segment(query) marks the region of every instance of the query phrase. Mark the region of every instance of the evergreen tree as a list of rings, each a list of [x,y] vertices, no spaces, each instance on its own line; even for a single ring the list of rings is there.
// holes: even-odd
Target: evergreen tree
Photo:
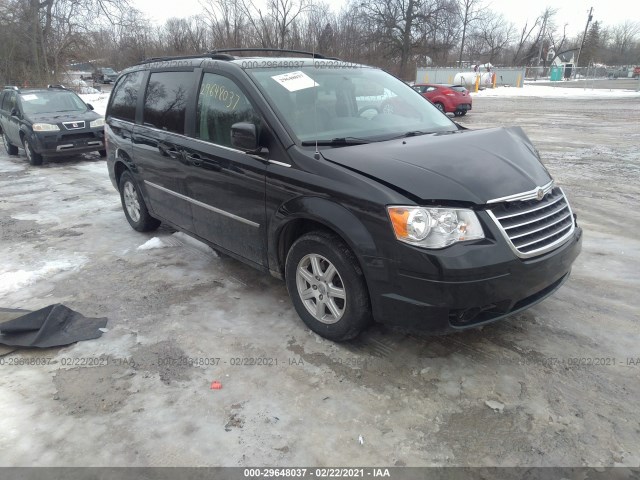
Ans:
[[[602,45],[600,35],[600,25],[598,21],[595,21],[588,30],[580,56],[578,66],[587,66],[592,62],[600,62],[600,52]]]

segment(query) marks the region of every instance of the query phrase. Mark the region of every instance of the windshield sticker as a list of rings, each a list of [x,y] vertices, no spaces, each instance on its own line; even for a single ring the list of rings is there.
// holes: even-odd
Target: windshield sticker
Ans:
[[[28,95],[23,95],[21,96],[22,100],[29,101],[37,100],[38,99],[37,95],[33,94],[26,94]]]
[[[291,92],[318,86],[319,84],[307,75],[301,71],[291,72],[270,77]]]

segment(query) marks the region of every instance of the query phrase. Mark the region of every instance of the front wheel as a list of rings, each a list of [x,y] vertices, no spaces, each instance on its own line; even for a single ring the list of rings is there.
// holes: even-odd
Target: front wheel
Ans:
[[[161,222],[157,219],[152,217],[149,213],[143,198],[133,177],[129,171],[125,171],[122,175],[119,182],[119,187],[122,205],[126,218],[133,229],[140,232],[146,232],[155,230],[160,226]]]
[[[334,341],[344,341],[356,337],[371,322],[371,311],[368,292],[362,271],[354,254],[335,234],[322,231],[316,231],[304,235],[294,242],[287,255],[285,270],[287,287],[297,313],[309,328],[321,336]]]
[[[107,155],[107,154],[106,150],[102,149],[103,150],[98,150],[99,155],[101,158],[105,158]]]
[[[443,113],[445,113],[445,109],[443,104],[439,102],[438,102],[436,103],[435,104],[436,108],[442,112]]]
[[[23,139],[23,147],[28,160],[31,165],[36,166],[42,165],[43,161],[42,155],[34,151],[28,139],[25,136]]]
[[[464,110],[458,110],[454,112],[454,114],[456,117],[460,117],[466,115],[467,112]]]

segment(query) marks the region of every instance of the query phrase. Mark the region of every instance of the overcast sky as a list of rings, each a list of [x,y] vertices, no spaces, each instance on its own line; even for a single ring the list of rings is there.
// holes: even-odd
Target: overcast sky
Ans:
[[[640,21],[640,0],[556,0],[552,1],[528,0],[486,0],[485,2],[495,11],[503,14],[506,19],[514,23],[516,27],[521,28],[527,20],[532,21],[544,10],[547,5],[557,8],[556,25],[561,28],[567,22],[567,34],[571,36],[584,30],[590,6],[594,8],[593,19],[610,26],[622,23],[626,20]],[[198,0],[183,0],[164,4],[154,0],[131,0],[132,4],[142,11],[153,21],[160,23],[170,17],[184,17],[200,14],[202,9]],[[340,0],[327,0],[338,11],[344,2]]]

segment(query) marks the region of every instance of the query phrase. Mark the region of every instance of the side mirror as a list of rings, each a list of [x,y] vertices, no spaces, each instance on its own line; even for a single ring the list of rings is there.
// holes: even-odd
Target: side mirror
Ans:
[[[246,122],[240,122],[232,125],[231,128],[231,145],[235,148],[248,152],[252,152],[258,149],[258,143],[256,127],[254,124]]]
[[[91,104],[87,104],[87,108],[92,111],[94,110],[94,108]]]

